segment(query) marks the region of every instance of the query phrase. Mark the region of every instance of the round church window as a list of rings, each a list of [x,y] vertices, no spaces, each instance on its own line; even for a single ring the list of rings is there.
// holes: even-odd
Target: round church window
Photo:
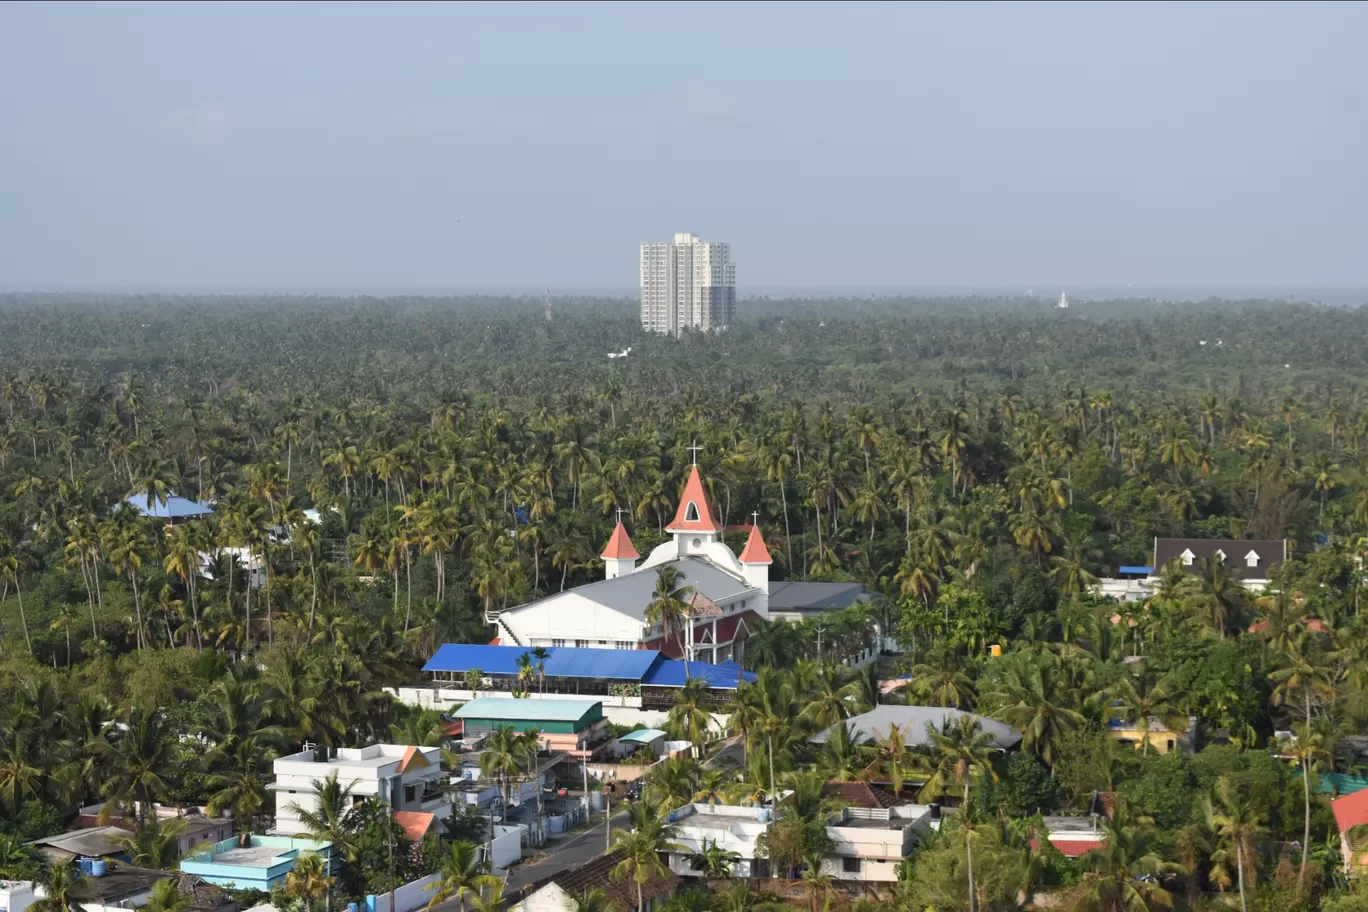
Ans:
[[[697,548],[701,547],[701,538],[695,538],[692,542],[693,548]]]

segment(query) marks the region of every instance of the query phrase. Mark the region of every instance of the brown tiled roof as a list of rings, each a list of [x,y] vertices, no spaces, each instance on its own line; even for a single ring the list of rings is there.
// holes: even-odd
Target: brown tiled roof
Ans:
[[[630,876],[619,878],[614,875],[614,870],[624,857],[620,850],[615,850],[573,869],[552,876],[528,886],[520,893],[525,899],[552,882],[573,896],[578,896],[591,889],[599,889],[604,892],[610,904],[616,904],[628,909],[635,909],[637,905],[636,884]],[[672,894],[678,886],[678,877],[667,870],[667,877],[653,877],[642,885],[642,897],[648,902],[655,898]]]
[[[841,802],[848,806],[869,809],[886,809],[902,803],[898,797],[883,789],[862,781],[845,782],[829,781],[823,789],[824,796]]]

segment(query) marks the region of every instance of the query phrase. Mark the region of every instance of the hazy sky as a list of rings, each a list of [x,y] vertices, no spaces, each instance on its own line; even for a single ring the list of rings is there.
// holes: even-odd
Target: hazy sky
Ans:
[[[0,285],[343,287],[634,287],[639,243],[689,231],[732,243],[740,286],[854,286],[1140,284],[1368,284],[1368,3],[1075,4],[573,3],[539,4],[0,4]]]

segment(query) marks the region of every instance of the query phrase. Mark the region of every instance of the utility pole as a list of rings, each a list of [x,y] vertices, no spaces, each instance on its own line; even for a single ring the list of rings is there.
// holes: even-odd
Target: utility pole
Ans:
[[[605,853],[611,851],[611,789],[608,789],[603,792],[605,799]]]

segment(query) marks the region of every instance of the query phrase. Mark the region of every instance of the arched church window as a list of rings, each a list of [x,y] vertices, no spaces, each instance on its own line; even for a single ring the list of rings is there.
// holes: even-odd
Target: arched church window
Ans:
[[[699,512],[695,503],[691,501],[688,504],[686,510],[685,520],[689,522],[695,522],[699,521]]]

